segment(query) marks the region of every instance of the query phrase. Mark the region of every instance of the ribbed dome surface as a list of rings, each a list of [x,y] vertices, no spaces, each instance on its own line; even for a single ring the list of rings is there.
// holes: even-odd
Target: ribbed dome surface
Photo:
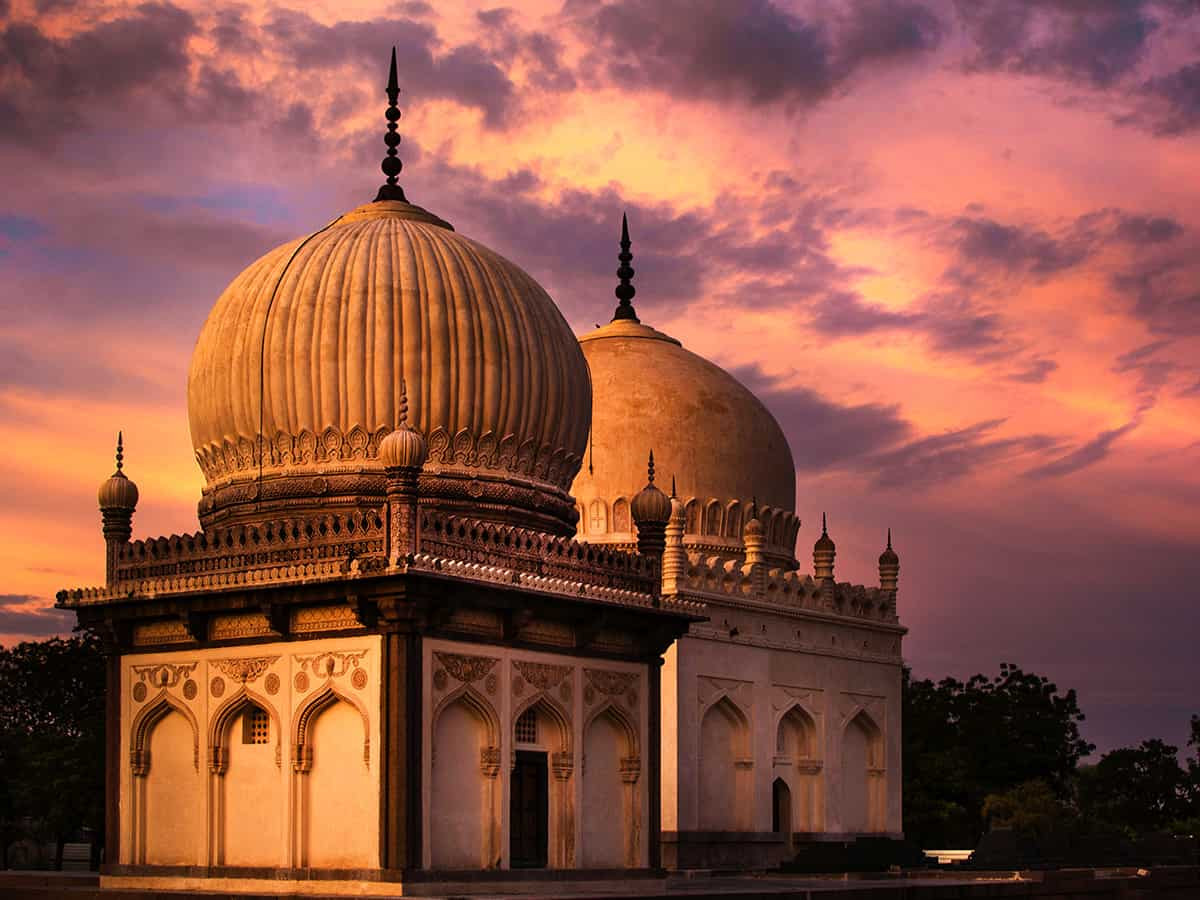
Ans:
[[[752,501],[756,499],[764,530],[767,558],[779,565],[792,565],[798,521],[795,516],[795,468],[788,443],[776,420],[757,398],[726,371],[682,347],[678,341],[646,325],[627,320],[613,322],[579,338],[591,372],[593,395],[592,430],[587,459],[572,487],[582,518],[578,532],[591,543],[628,543],[634,539],[628,504],[645,482],[645,457],[653,449],[658,480],[665,491],[675,479],[676,495],[686,508],[685,545],[737,555]]]
[[[192,360],[188,389],[189,415],[194,448],[209,485],[201,505],[202,518],[251,500],[269,499],[268,476],[367,471],[382,477],[378,443],[398,423],[402,377],[407,389],[409,423],[424,434],[429,446],[429,471],[476,481],[469,496],[481,498],[478,479],[518,482],[569,511],[565,491],[578,468],[589,425],[590,396],[586,364],[569,327],[547,293],[525,271],[421,209],[403,202],[385,201],[362,205],[315,235],[280,246],[250,265],[221,295],[202,330]],[[315,495],[375,493],[373,483],[331,483],[323,477],[309,485]],[[280,500],[304,496],[305,488],[294,480],[274,489]],[[526,505],[510,491],[496,491],[496,501]],[[264,446],[260,478],[259,437]]]

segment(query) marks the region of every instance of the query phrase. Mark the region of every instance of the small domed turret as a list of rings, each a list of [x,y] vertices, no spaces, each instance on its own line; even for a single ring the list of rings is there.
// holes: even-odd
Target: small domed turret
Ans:
[[[408,425],[407,418],[408,411],[406,389],[402,381],[400,391],[399,410],[399,423],[395,429],[386,435],[379,445],[379,457],[386,469],[397,468],[420,469],[426,461],[428,453],[427,443],[421,433]]]
[[[836,554],[836,547],[834,541],[828,536],[826,518],[823,512],[822,519],[822,533],[814,545],[813,556],[815,577],[819,580],[832,580],[834,573],[834,562]]]
[[[98,502],[101,510],[128,511],[133,512],[140,497],[136,484],[123,473],[123,436],[119,431],[116,453],[116,468],[113,474],[100,485],[98,492]]]
[[[654,458],[652,450],[649,455],[648,468],[648,481],[645,487],[635,495],[631,503],[631,509],[634,522],[639,528],[646,524],[660,524],[665,528],[672,511],[670,499],[654,484]]]
[[[898,554],[892,549],[890,527],[887,534],[887,546],[879,558],[880,586],[882,590],[896,592],[898,585],[899,563]]]
[[[745,562],[752,567],[765,561],[763,551],[765,541],[763,525],[758,517],[757,501],[755,497],[751,505],[750,516],[743,529],[743,542],[745,549]]]

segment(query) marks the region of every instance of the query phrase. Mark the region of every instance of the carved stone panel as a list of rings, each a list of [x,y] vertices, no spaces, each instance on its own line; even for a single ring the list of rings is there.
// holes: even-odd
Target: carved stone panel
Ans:
[[[279,656],[265,656],[259,657],[220,659],[213,660],[212,664],[225,675],[235,681],[244,684],[253,682],[263,675],[271,665],[278,661]]]
[[[536,691],[542,692],[547,691],[559,684],[571,671],[571,666],[541,663],[519,660],[514,660],[513,665],[528,683],[534,687]]]
[[[433,655],[444,671],[449,676],[464,684],[471,684],[487,676],[498,662],[497,658],[476,656],[439,651],[435,651]],[[435,687],[439,679],[435,670]]]

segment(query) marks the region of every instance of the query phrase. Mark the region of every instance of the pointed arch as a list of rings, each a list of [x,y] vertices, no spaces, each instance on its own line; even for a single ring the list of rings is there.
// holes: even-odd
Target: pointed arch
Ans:
[[[702,533],[706,535],[719,536],[723,533],[723,510],[719,501],[715,499],[710,499],[705,506]]]
[[[700,826],[703,830],[722,831],[748,831],[752,821],[753,791],[753,765],[750,718],[727,693],[721,692],[701,711],[699,734],[700,738],[697,793],[700,803]]]
[[[641,863],[642,808],[641,761],[637,728],[625,709],[610,700],[588,716],[581,731],[582,749],[581,793],[582,817],[580,860],[584,868],[638,867]]]
[[[311,767],[312,757],[312,749],[308,737],[312,722],[318,713],[340,701],[347,703],[359,713],[363,728],[363,756],[364,764],[370,766],[370,720],[368,711],[363,703],[357,698],[339,691],[330,679],[301,706],[295,715],[293,730],[293,765],[297,771],[305,772]]]
[[[794,759],[813,759],[817,757],[818,731],[815,717],[798,701],[780,713],[776,719],[776,754]]]
[[[545,713],[553,721],[559,732],[559,747],[552,753],[556,755],[561,754],[569,758],[572,751],[573,731],[568,713],[545,691],[532,696],[513,709],[511,728],[515,729],[515,724],[522,714],[532,708]]]
[[[624,497],[619,497],[613,502],[612,513],[612,531],[616,533],[627,533],[632,532],[630,504],[628,500]]]
[[[849,729],[853,726],[861,728],[869,741],[868,748],[870,752],[867,763],[870,768],[882,768],[884,764],[882,751],[883,747],[883,730],[869,710],[863,706],[859,705],[848,715],[843,720],[841,726],[843,742]]]
[[[696,498],[690,498],[684,503],[685,511],[685,533],[690,534],[699,534],[700,528],[699,518],[700,512],[699,504]]]
[[[640,743],[638,729],[628,712],[616,702],[611,699],[589,714],[586,718],[581,732],[585,735],[593,722],[602,716],[609,718],[623,736],[626,742],[626,757],[640,757]]]
[[[431,726],[435,731],[441,714],[453,704],[460,702],[483,722],[486,730],[486,747],[499,747],[501,730],[499,718],[493,706],[470,684],[464,684],[441,700],[434,709],[430,720]]]
[[[743,533],[741,503],[737,500],[733,500],[727,505],[725,513],[725,536],[740,539]]]
[[[227,765],[228,732],[234,721],[249,707],[261,708],[267,713],[275,729],[276,741],[276,765],[281,764],[283,733],[280,717],[272,704],[243,684],[240,690],[229,698],[218,710],[212,718],[209,729],[208,744],[210,766]]]
[[[879,833],[886,829],[886,777],[883,730],[872,714],[860,704],[843,721],[840,752],[842,792],[841,807],[843,830],[849,833]]]
[[[134,775],[143,776],[148,772],[150,762],[147,744],[149,736],[154,726],[163,718],[172,711],[180,712],[190,725],[193,735],[193,765],[198,771],[200,762],[199,743],[200,731],[198,721],[187,705],[170,695],[165,688],[139,712],[133,723],[131,730],[130,762]]]

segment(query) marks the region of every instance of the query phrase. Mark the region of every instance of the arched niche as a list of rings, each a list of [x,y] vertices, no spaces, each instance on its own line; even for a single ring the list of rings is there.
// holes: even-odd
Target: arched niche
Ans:
[[[497,778],[500,771],[500,730],[498,718],[490,703],[472,687],[464,686],[442,700],[432,716],[432,780],[430,794],[430,851],[433,869],[485,869],[499,865],[500,851],[498,806],[500,799]]]
[[[702,831],[746,831],[751,827],[753,761],[750,744],[750,724],[747,716],[727,695],[723,695],[705,709],[701,717],[698,777],[699,825]]]
[[[292,774],[294,817],[293,856],[298,866],[313,868],[370,868],[379,864],[377,829],[364,825],[378,819],[378,796],[370,768],[370,715],[359,698],[343,693],[329,680],[296,711],[293,727]]]
[[[131,725],[130,763],[132,776],[131,855],[134,863],[148,865],[197,865],[203,863],[204,839],[204,820],[202,815],[186,814],[181,811],[203,809],[203,783],[199,768],[199,728],[195,716],[186,705],[163,690],[157,697],[143,708]]]
[[[727,506],[725,514],[725,535],[732,538],[741,539],[743,535],[742,512],[740,502],[734,499]]]
[[[631,518],[629,501],[625,497],[620,497],[614,501],[612,509],[612,530],[616,533],[628,533],[632,532]]]
[[[791,806],[789,820],[795,832],[818,832],[823,830],[824,812],[823,762],[819,755],[820,737],[815,718],[800,704],[795,704],[781,714],[777,723],[776,740],[775,773],[789,784]]]
[[[842,733],[841,748],[841,818],[844,831],[851,833],[876,833],[886,830],[886,771],[884,767],[884,742],[882,729],[868,711],[861,708],[846,719]]]
[[[584,868],[635,868],[640,866],[641,808],[640,780],[642,763],[638,730],[627,712],[615,703],[610,702],[590,715],[583,730],[581,842],[580,864]],[[620,815],[616,815],[617,799],[620,798]]]
[[[589,505],[588,511],[587,534],[605,534],[608,530],[608,515],[607,506],[604,500],[600,498],[594,498]]]
[[[720,536],[723,532],[723,510],[719,501],[712,499],[705,505],[703,525],[702,527],[704,535]]]
[[[287,802],[286,775],[282,767],[283,728],[278,713],[268,700],[244,686],[219,708],[212,718],[209,730],[209,788],[212,843],[211,860],[214,865],[245,866],[280,866],[286,858],[285,834]],[[254,720],[259,716],[266,717],[267,735],[260,733]]]

